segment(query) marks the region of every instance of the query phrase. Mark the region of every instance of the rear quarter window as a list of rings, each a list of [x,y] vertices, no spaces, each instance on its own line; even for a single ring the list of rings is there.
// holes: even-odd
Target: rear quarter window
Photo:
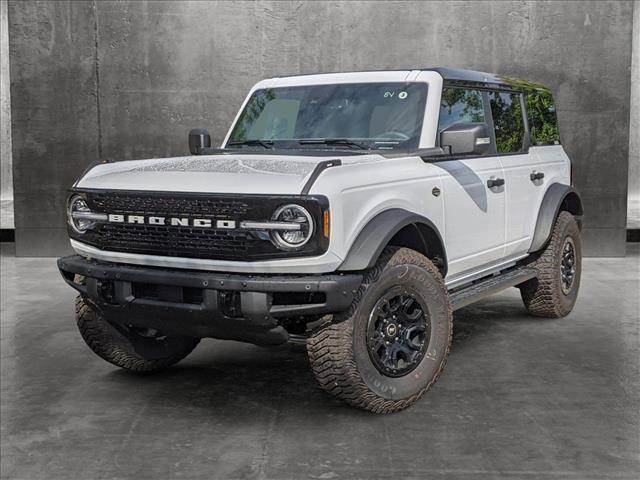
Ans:
[[[560,143],[559,131],[558,128],[555,103],[550,92],[543,90],[531,90],[525,94],[525,102],[530,131],[531,145],[552,145]]]

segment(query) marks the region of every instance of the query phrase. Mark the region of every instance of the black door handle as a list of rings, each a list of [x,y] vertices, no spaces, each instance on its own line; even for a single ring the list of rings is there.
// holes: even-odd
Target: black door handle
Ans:
[[[501,178],[491,178],[487,180],[487,187],[490,188],[499,187],[505,184],[505,180]]]
[[[530,180],[533,181],[540,180],[544,178],[544,174],[543,172],[539,172],[533,171],[530,175]]]

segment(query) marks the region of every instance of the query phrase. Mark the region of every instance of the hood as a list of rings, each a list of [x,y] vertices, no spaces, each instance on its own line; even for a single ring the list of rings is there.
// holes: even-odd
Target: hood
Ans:
[[[340,159],[343,165],[372,162],[383,158],[377,154],[333,156],[255,155],[257,154],[239,154],[208,155],[125,161],[97,165],[91,169],[76,183],[75,187],[90,189],[187,192],[277,194],[300,194],[317,164],[322,161]]]

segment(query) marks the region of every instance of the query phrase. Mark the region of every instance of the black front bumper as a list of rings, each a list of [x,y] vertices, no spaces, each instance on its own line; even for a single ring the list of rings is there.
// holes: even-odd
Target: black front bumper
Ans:
[[[167,335],[183,335],[201,338],[208,337],[237,340],[261,344],[279,344],[288,340],[289,335],[283,324],[285,319],[298,318],[312,318],[347,310],[362,279],[360,274],[292,275],[262,275],[232,274],[136,266],[95,261],[77,255],[58,259],[58,266],[66,282],[102,313],[108,321],[155,329]],[[78,284],[74,279],[76,275],[84,276],[84,281]]]

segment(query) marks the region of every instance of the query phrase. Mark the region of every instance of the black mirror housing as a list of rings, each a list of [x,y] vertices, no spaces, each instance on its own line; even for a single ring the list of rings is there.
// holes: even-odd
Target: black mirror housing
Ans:
[[[194,128],[189,133],[189,150],[192,155],[200,155],[203,149],[211,147],[211,138],[209,133],[207,129],[201,128]]]
[[[443,148],[448,147],[451,155],[460,155],[471,154],[482,155],[488,153],[491,145],[488,125],[485,123],[456,123],[443,130],[440,134],[440,144]]]

